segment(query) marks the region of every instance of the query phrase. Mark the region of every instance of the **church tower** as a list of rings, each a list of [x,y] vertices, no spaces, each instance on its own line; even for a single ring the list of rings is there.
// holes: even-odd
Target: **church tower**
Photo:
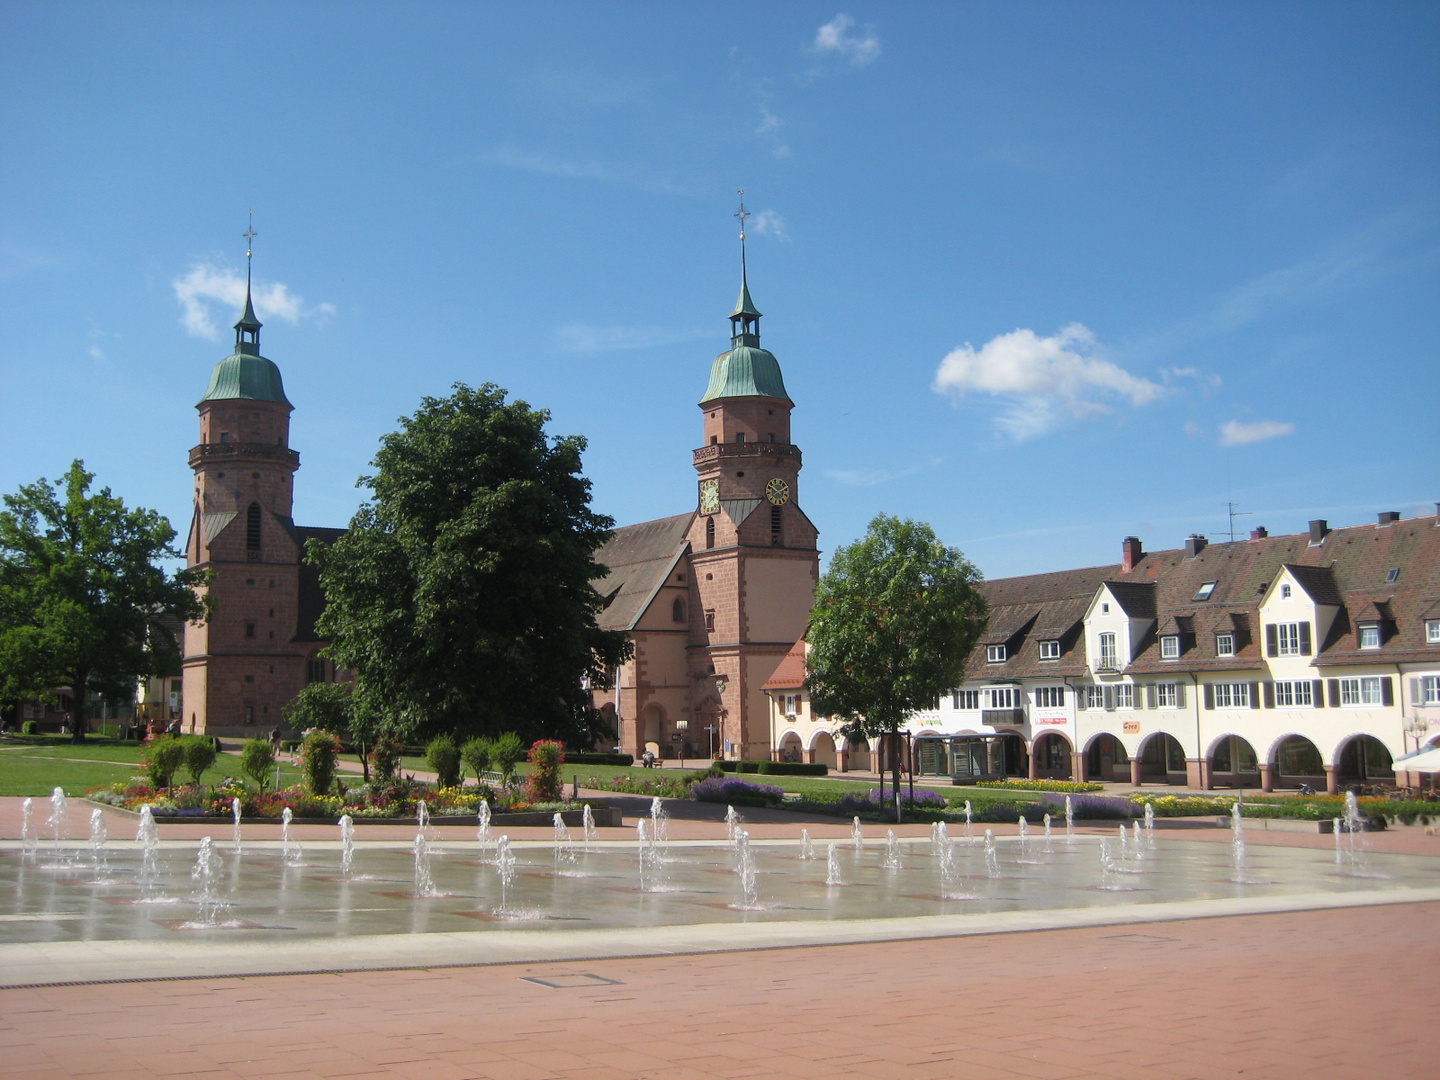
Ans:
[[[303,542],[292,521],[293,478],[300,456],[287,445],[292,405],[285,395],[279,368],[259,353],[259,323],[251,299],[247,249],[247,289],[243,314],[235,325],[235,351],[214,367],[205,396],[198,402],[200,441],[188,454],[194,472],[193,515],[186,547],[187,567],[211,571],[212,620],[207,624],[185,626],[183,673],[184,729],[214,735],[257,736],[281,723],[280,710],[306,684],[305,657],[295,649]]]
[[[750,294],[744,248],[746,210],[741,203],[742,281],[731,321],[731,348],[714,359],[707,389],[701,400],[703,445],[692,453],[698,477],[698,510],[688,534],[691,566],[690,672],[694,694],[690,711],[701,731],[714,727],[717,747],[733,758],[764,759],[771,757],[768,700],[761,687],[805,630],[818,578],[817,531],[800,508],[801,450],[791,442],[791,402],[775,355],[760,346],[760,314]]]

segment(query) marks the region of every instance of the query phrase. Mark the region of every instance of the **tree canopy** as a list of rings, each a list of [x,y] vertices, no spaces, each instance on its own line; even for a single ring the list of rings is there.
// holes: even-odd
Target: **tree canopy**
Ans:
[[[830,715],[844,722],[849,732],[871,736],[898,731],[905,719],[963,681],[966,661],[986,623],[988,608],[976,586],[982,576],[957,548],[944,546],[928,524],[881,515],[871,521],[865,537],[851,545],[838,548],[818,585],[808,633],[807,686],[816,715]],[[893,763],[898,787],[898,758]]]
[[[491,735],[507,730],[587,744],[604,733],[582,680],[603,687],[630,650],[624,635],[599,629],[595,618],[603,603],[592,584],[606,572],[592,559],[614,522],[590,509],[590,484],[580,472],[584,438],[546,436],[548,416],[490,384],[474,389],[457,383],[450,398],[423,398],[420,409],[383,440],[373,464],[376,471],[358,482],[372,493],[343,536],[328,546],[311,541],[306,558],[318,565],[328,604],[316,630],[331,640],[328,655],[357,674],[358,705],[379,714],[395,733],[418,739],[440,732]]]
[[[164,516],[143,508],[130,509],[107,488],[91,493],[92,474],[77,459],[61,481],[52,484],[43,479],[4,497],[0,520],[0,695],[11,700],[69,687],[73,701],[74,741],[83,741],[88,698],[92,690],[109,699],[133,699],[137,679],[173,671],[180,659],[174,624],[208,617],[208,602],[196,590],[206,582],[204,574],[184,568],[169,574],[158,562],[183,556],[171,546],[176,533]]]

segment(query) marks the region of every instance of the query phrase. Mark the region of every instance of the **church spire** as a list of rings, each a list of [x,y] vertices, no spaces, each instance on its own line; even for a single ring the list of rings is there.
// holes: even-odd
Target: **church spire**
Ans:
[[[253,240],[258,234],[253,228],[253,211],[250,211],[251,219],[243,236],[247,241],[247,275],[245,309],[239,321],[235,324],[236,336],[235,352],[259,356],[258,335],[262,325],[256,316],[252,302],[251,279],[251,265]]]
[[[746,237],[746,221],[750,215],[743,201],[744,189],[738,191],[741,199],[738,211],[733,215],[740,221],[740,236],[742,255],[742,282],[736,305],[730,317],[732,324],[732,348],[744,345],[759,347],[758,324],[761,314],[755,306],[748,289],[745,241]]]

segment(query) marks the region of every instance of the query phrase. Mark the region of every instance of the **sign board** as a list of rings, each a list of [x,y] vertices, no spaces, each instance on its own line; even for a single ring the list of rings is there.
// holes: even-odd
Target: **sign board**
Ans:
[[[734,751],[733,750],[732,741],[728,738],[724,740],[724,751],[727,756]]]
[[[1136,734],[1140,732],[1142,723],[1138,720],[1125,720],[1123,723],[1123,733],[1128,734]]]
[[[1035,722],[1037,726],[1063,726],[1068,722],[1068,718],[1064,716],[1057,716],[1053,717],[1040,717]]]
[[[678,733],[672,733],[670,738],[672,742],[677,743],[682,742],[682,736]]]

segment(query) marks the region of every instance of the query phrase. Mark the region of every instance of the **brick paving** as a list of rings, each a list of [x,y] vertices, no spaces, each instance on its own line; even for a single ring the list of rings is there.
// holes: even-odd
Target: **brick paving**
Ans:
[[[0,1072],[9,1080],[152,1080],[157,1077],[466,1080],[734,1080],[741,1077],[992,1078],[1151,1080],[1228,1077],[1419,1078],[1438,1074],[1431,1034],[1440,903],[1213,919],[883,944],[458,969],[219,979],[0,991]]]

